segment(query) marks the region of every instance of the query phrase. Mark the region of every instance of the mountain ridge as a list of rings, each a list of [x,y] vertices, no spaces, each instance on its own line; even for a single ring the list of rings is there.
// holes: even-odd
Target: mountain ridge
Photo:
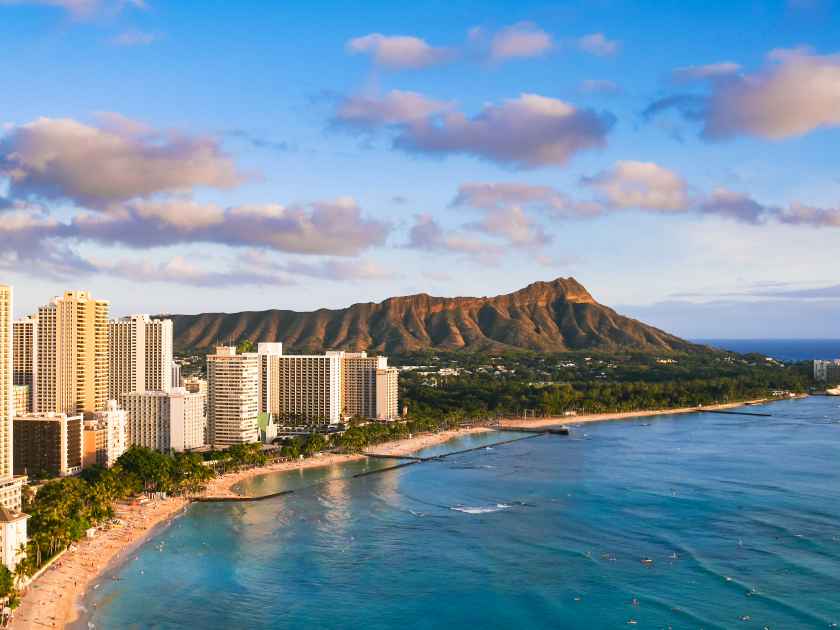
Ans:
[[[482,351],[527,350],[549,352],[580,350],[630,350],[660,352],[693,352],[703,348],[659,329],[622,315],[596,301],[585,287],[572,277],[532,283],[514,292],[488,297],[438,297],[423,293],[388,298],[380,302],[360,302],[341,309],[321,309],[303,312],[277,309],[231,313],[204,313],[192,315],[167,315],[174,323],[174,344],[177,349],[207,350],[220,342],[261,341],[282,341],[289,352],[317,352],[333,349],[397,353],[427,349]]]

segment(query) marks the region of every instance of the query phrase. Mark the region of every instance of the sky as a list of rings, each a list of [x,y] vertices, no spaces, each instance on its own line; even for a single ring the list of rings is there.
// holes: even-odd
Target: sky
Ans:
[[[539,280],[574,276],[602,303],[685,337],[840,337],[840,173],[837,155],[840,138],[840,8],[833,0],[649,3],[591,0],[575,2],[300,2],[156,0],[0,0],[0,78],[0,283],[14,285],[17,315],[24,315],[66,289],[84,289],[111,301],[112,314],[333,308],[420,292],[444,296],[505,294]]]

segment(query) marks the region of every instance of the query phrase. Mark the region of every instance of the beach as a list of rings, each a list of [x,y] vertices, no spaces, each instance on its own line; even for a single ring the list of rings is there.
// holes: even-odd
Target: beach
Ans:
[[[122,561],[140,545],[156,527],[183,512],[189,501],[178,496],[163,500],[149,502],[143,505],[134,505],[122,502],[117,505],[115,511],[122,524],[99,529],[94,538],[81,540],[74,545],[21,592],[21,604],[15,611],[11,628],[23,630],[31,630],[47,628],[62,628],[79,618],[78,602],[89,589],[96,588],[100,580],[109,578],[104,574],[110,565]]]
[[[756,399],[756,400],[700,406],[655,410],[644,410],[628,412],[611,412],[607,413],[544,417],[528,419],[505,419],[500,422],[499,429],[538,428],[562,425],[575,425],[596,422],[631,419],[645,417],[693,413],[705,411],[726,410],[754,404],[760,404],[770,401],[767,399]]]

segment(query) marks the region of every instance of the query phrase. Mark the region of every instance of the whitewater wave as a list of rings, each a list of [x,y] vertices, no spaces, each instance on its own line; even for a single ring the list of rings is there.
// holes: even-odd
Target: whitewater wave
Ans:
[[[475,507],[463,506],[458,506],[450,507],[451,510],[469,514],[481,514],[492,513],[511,508],[513,506],[506,504],[500,503],[493,506],[479,506]]]

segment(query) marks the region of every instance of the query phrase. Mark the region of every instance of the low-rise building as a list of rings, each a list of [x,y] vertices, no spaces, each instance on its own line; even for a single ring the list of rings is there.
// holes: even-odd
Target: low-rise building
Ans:
[[[119,408],[116,400],[110,400],[106,410],[92,414],[84,421],[83,446],[83,468],[98,464],[110,468],[125,451],[127,446],[127,412]]]
[[[14,417],[13,461],[15,474],[36,477],[44,475],[49,476],[66,476],[76,474],[82,470],[83,419],[82,415],[69,416],[63,413],[46,412],[19,415]]]
[[[19,561],[23,559],[25,552],[21,549],[27,541],[27,523],[29,515],[0,506],[0,558],[8,570],[13,572]]]
[[[158,391],[132,392],[121,397],[122,404],[128,415],[127,441],[130,446],[142,446],[163,452],[176,451],[180,452],[202,447],[205,443],[205,408],[206,398],[204,394],[188,392],[185,388],[174,388],[168,392]]]
[[[833,384],[840,383],[840,359],[836,359],[832,360],[817,360],[813,361],[814,377],[815,380]]]

